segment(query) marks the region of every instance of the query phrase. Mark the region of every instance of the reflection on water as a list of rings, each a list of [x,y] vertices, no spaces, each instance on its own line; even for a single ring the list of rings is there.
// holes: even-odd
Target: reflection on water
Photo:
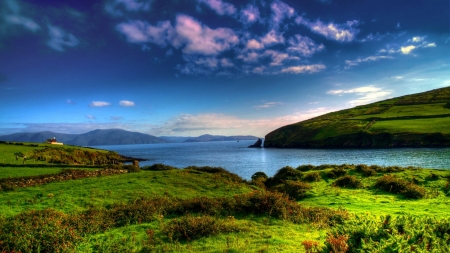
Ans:
[[[161,163],[181,168],[192,165],[199,166],[215,166],[222,167],[248,180],[256,171],[261,171],[270,176],[274,175],[278,169],[288,165],[294,167],[303,164],[319,165],[324,164],[375,164],[383,166],[414,166],[426,168],[450,169],[450,148],[423,148],[415,149],[411,148],[393,149],[286,149],[246,148],[255,141],[243,141],[237,142],[230,141],[226,142],[182,143],[147,144],[129,145],[95,146],[98,148],[116,151],[123,155],[148,159],[148,161],[140,162],[141,166]]]

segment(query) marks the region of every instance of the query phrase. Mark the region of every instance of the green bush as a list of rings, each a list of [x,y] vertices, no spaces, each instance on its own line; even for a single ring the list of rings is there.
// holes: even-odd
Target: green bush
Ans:
[[[357,178],[354,176],[347,176],[349,175],[338,178],[332,185],[346,188],[362,188],[363,186],[362,182]]]
[[[122,168],[126,170],[130,173],[136,172],[140,172],[140,168],[136,166],[132,165],[123,165]]]
[[[198,217],[189,215],[179,218],[173,219],[166,224],[162,227],[162,231],[171,241],[186,240],[191,240],[209,236],[216,235],[220,233],[239,232],[243,229],[234,223],[234,219],[224,220],[218,219],[207,215]]]
[[[67,215],[52,209],[45,209],[47,210],[31,211],[24,212],[16,216],[3,221],[1,225],[0,242],[0,252],[70,252],[74,250],[75,245],[81,241],[82,237],[76,229],[73,229],[67,221]]]
[[[377,174],[377,170],[375,169],[380,169],[381,167],[377,165],[371,166],[370,166],[363,164],[359,164],[355,166],[354,167],[356,172],[362,173],[364,176],[368,177],[373,176]]]
[[[303,177],[303,173],[289,166],[287,166],[282,168],[272,177],[267,179],[266,184],[269,188],[283,183],[288,180],[295,181],[301,180]]]
[[[264,179],[262,180],[265,180],[269,177],[263,172],[258,172],[254,173],[251,177],[252,181]]]
[[[347,171],[345,169],[341,168],[336,168],[332,169],[333,170],[327,172],[326,175],[329,178],[336,178],[346,175]]]
[[[313,182],[317,182],[321,180],[322,179],[320,173],[318,172],[310,172],[312,173],[305,174],[304,178],[303,179],[304,181]]]
[[[424,198],[426,195],[426,190],[422,187],[416,185],[410,182],[396,177],[391,175],[384,175],[377,180],[374,187],[390,192],[400,194],[407,198],[411,198],[416,199]]]
[[[222,180],[224,179],[233,182],[238,183],[242,183],[246,181],[236,174],[228,171],[220,167],[215,167],[205,166],[201,167],[195,166],[189,166],[183,169],[186,171],[193,171],[204,172],[218,175],[217,179]]]
[[[141,170],[158,171],[162,171],[171,170],[179,169],[177,168],[172,166],[161,164],[154,164],[150,166],[145,166],[141,167]]]
[[[313,170],[316,168],[314,165],[308,164],[306,165],[301,165],[296,168],[298,170],[304,172],[308,171]]]
[[[306,182],[287,180],[285,183],[278,185],[274,188],[275,190],[286,194],[290,197],[297,200],[300,200],[306,197],[307,197],[307,191],[313,188]]]
[[[339,245],[348,247],[345,252],[449,252],[450,247],[448,237],[450,230],[450,223],[449,219],[438,220],[429,217],[403,216],[393,217],[389,216],[379,218],[375,217],[357,216],[352,219],[346,220],[334,227],[327,237],[326,247],[322,252],[338,252],[333,250]],[[334,239],[341,238],[341,240],[329,240]]]

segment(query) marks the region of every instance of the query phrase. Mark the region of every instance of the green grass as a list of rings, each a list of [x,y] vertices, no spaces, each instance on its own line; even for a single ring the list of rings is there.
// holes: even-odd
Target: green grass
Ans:
[[[382,121],[378,121],[372,125],[373,126],[369,129],[373,132],[383,132],[400,133],[404,132],[411,133],[425,133],[423,132],[432,133],[439,132],[449,134],[450,132],[450,117],[443,117],[445,118],[417,119],[408,119],[398,120]]]
[[[35,176],[39,175],[50,174],[54,174],[58,173],[62,171],[62,168],[58,167],[5,167],[0,167],[0,178],[17,177]]]
[[[386,111],[381,113],[364,115],[351,118],[353,119],[366,119],[375,117],[378,118],[388,118],[405,117],[409,117],[414,116],[412,117],[425,116],[437,116],[446,115],[450,114],[450,109],[444,107],[446,103],[437,103],[433,104],[408,105],[399,105],[393,106]]]
[[[160,196],[167,195],[174,197],[186,199],[198,196],[205,196],[214,197],[230,195],[250,191],[249,187],[244,185],[226,184],[217,179],[214,174],[199,172],[195,173],[189,173],[178,170],[172,170],[168,171],[143,171],[139,173],[130,173],[122,175],[117,175],[105,177],[91,178],[61,182],[57,182],[37,187],[22,188],[15,191],[5,192],[1,192],[0,197],[0,206],[1,214],[5,216],[10,216],[15,215],[26,210],[42,210],[48,208],[53,208],[64,212],[83,211],[90,207],[103,207],[114,203],[131,201],[140,197]]]

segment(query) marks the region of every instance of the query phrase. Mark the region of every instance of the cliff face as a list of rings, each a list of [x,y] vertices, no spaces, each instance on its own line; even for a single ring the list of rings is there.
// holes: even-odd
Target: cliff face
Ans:
[[[450,146],[450,87],[396,98],[327,114],[304,121],[282,127],[266,135],[264,145],[266,147],[291,148],[374,148],[397,147],[441,147]]]

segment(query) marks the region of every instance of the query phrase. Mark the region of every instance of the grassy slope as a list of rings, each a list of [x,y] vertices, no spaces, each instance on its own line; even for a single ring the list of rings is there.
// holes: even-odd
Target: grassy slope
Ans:
[[[443,88],[422,93],[405,96],[331,113],[280,128],[270,133],[266,137],[264,145],[268,147],[374,147],[399,146],[445,146],[450,145],[450,108],[449,104],[450,98],[450,87]],[[435,133],[441,133],[445,136],[429,137],[423,137]],[[388,138],[382,134],[389,134]],[[407,137],[420,135],[420,137]]]

